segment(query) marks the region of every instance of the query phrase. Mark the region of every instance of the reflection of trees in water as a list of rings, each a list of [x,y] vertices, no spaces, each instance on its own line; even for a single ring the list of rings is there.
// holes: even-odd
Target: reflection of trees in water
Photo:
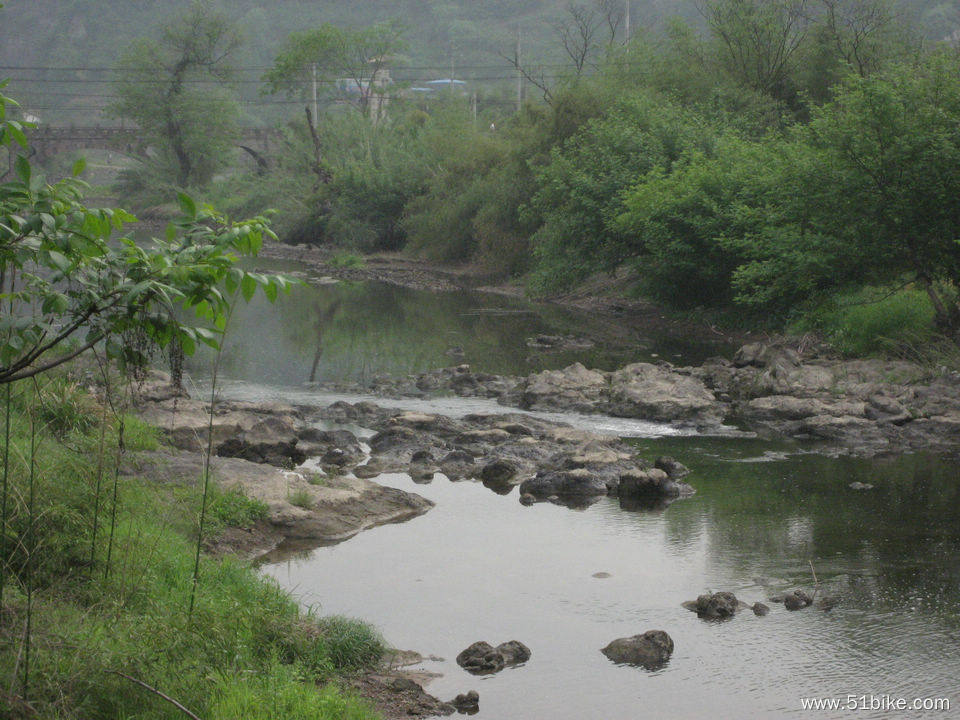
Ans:
[[[252,382],[278,382],[297,385],[312,378],[320,381],[365,380],[376,374],[409,374],[465,362],[477,370],[503,374],[522,374],[582,362],[587,366],[610,369],[645,357],[644,352],[653,351],[667,357],[675,347],[674,340],[641,338],[610,321],[590,314],[548,305],[533,304],[519,298],[467,292],[435,292],[414,290],[375,282],[340,282],[329,285],[310,285],[297,288],[272,307],[261,298],[237,310],[233,322],[224,367],[231,377]],[[532,350],[525,344],[529,337],[539,334],[589,336],[598,341],[594,348],[548,352]],[[452,348],[463,348],[463,355],[451,353]],[[194,362],[190,364],[200,370],[203,364]]]
[[[694,499],[675,503],[664,513],[666,541],[679,551],[696,543],[705,547],[709,562],[721,564],[748,583],[756,576],[774,577],[794,586],[812,586],[808,561],[813,560],[820,580],[831,592],[855,597],[858,605],[899,609],[906,604],[934,608],[941,614],[960,603],[960,486],[956,481],[960,471],[957,461],[925,455],[869,460],[803,455],[776,462],[754,463],[730,462],[682,452],[684,447],[705,441],[650,442],[647,454],[669,452],[695,470],[688,480],[699,490]],[[847,487],[854,480],[875,485],[872,491],[854,491]]]

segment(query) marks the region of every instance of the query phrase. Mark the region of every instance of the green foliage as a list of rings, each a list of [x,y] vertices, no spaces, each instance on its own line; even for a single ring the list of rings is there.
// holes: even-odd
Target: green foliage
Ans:
[[[239,35],[227,14],[214,9],[210,3],[197,0],[185,13],[166,23],[160,32],[160,40],[142,39],[133,42],[120,57],[116,93],[120,97],[112,111],[118,116],[133,121],[160,151],[159,157],[151,160],[146,171],[169,179],[181,187],[206,185],[229,156],[237,135],[240,112],[235,91],[226,84],[232,73],[227,60],[240,44]]]
[[[649,174],[669,170],[684,154],[710,147],[711,135],[699,119],[653,95],[636,94],[612,106],[602,117],[588,121],[581,130],[552,152],[550,162],[536,172],[538,188],[530,204],[543,221],[533,238],[540,263],[534,275],[534,288],[555,292],[595,272],[614,269],[634,253],[631,241],[614,222],[622,207],[622,196],[629,187]]]
[[[919,290],[904,290],[892,292],[884,288],[866,288],[832,298],[809,314],[795,329],[802,330],[813,329],[823,333],[835,348],[846,355],[861,356],[876,354],[903,354],[928,343],[934,336],[934,310],[926,293]]]
[[[906,276],[932,291],[939,325],[949,329],[959,328],[957,304],[937,295],[937,283],[953,283],[960,277],[960,212],[953,200],[960,192],[960,179],[954,171],[960,161],[960,139],[955,131],[960,118],[960,86],[955,55],[935,54],[920,67],[900,67],[865,78],[853,75],[837,92],[836,100],[817,110],[809,126],[797,129],[783,149],[782,174],[768,187],[763,208],[756,202],[755,210],[774,208],[776,229],[755,240],[744,236],[737,244],[752,257],[737,272],[734,281],[742,301],[766,304],[785,297],[808,298],[815,292],[853,283],[891,284]],[[778,288],[772,298],[768,288]]]
[[[312,493],[308,489],[301,488],[288,494],[287,501],[292,505],[306,509],[314,508],[315,500]]]
[[[368,706],[331,685],[319,689],[298,681],[298,667],[285,665],[274,665],[265,673],[252,677],[223,677],[219,685],[217,697],[210,710],[210,720],[234,720],[239,717],[248,720],[275,720],[280,717],[289,720],[365,720],[371,717],[372,711]]]
[[[152,720],[181,717],[173,707],[114,672],[137,678],[177,699],[201,717],[268,717],[371,718],[374,712],[348,694],[329,684],[339,674],[377,663],[382,651],[375,632],[363,625],[302,615],[291,597],[249,567],[229,559],[202,558],[203,588],[192,617],[185,613],[193,563],[194,510],[167,487],[135,479],[122,480],[112,572],[106,579],[100,571],[106,560],[103,536],[95,549],[94,566],[88,565],[96,467],[97,428],[71,430],[67,444],[38,423],[35,483],[37,502],[32,522],[26,511],[30,434],[29,419],[41,410],[32,388],[27,395],[15,394],[10,472],[12,507],[3,561],[11,572],[2,608],[0,676],[11,679],[22,651],[27,553],[31,548],[33,636],[29,696],[23,699],[20,682],[14,682],[3,702],[29,701],[38,716],[91,720],[132,716]],[[255,503],[227,492],[214,499],[213,510],[232,520],[260,512]]]
[[[365,266],[365,261],[363,257],[354,253],[346,252],[338,252],[330,257],[326,262],[331,266],[337,268],[358,268]]]
[[[244,528],[249,528],[268,517],[269,509],[265,503],[254,498],[250,498],[240,488],[234,488],[224,491],[212,486],[208,506],[208,511],[215,524],[231,527]],[[215,532],[217,527],[212,527],[211,531]]]
[[[107,356],[136,366],[145,363],[144,351],[150,342],[163,347],[176,340],[188,355],[193,353],[198,341],[216,347],[232,296],[239,290],[247,301],[258,286],[271,299],[291,284],[286,278],[246,272],[235,266],[238,255],[255,255],[271,232],[263,217],[234,222],[183,193],[178,195],[181,216],[167,227],[165,237],[144,246],[119,233],[137,218],[122,210],[87,208],[83,203],[84,182],[71,177],[50,186],[23,155],[16,155],[17,178],[0,186],[0,300],[10,310],[0,320],[0,384],[38,375],[101,343]],[[14,121],[0,120],[1,140],[11,149],[23,139],[21,127]],[[181,320],[177,309],[185,310],[200,321],[195,325]],[[0,94],[0,108],[5,109],[11,101]]]
[[[281,92],[306,99],[308,91],[315,79],[323,96],[330,99],[350,97],[350,90],[355,90],[358,106],[365,116],[369,112],[373,97],[387,88],[377,86],[378,74],[388,63],[394,64],[406,45],[403,39],[404,27],[395,20],[357,29],[345,29],[327,22],[318,28],[294,32],[288,37],[275,61],[274,67],[262,77],[271,93]],[[342,80],[347,80],[352,88],[339,87]]]

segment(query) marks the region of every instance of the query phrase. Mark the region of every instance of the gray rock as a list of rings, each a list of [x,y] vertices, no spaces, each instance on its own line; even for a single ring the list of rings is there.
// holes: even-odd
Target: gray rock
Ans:
[[[481,478],[485,481],[500,484],[507,483],[513,479],[519,471],[518,466],[514,463],[504,459],[500,459],[487,464],[481,469],[480,474]]]
[[[654,468],[646,471],[632,471],[621,474],[618,487],[618,494],[621,499],[643,499],[672,498],[691,495],[696,491],[686,483],[673,481],[663,470]]]
[[[506,666],[505,658],[501,652],[485,641],[475,642],[456,656],[456,663],[472,674],[490,674],[498,672]]]
[[[751,608],[755,615],[761,617],[767,615],[771,609],[763,603],[759,602],[755,602]]]
[[[695,602],[684,603],[684,606],[697,613],[699,617],[707,619],[726,619],[732,617],[742,607],[747,607],[737,599],[733,593],[722,591],[717,593],[700,595]]]
[[[812,598],[803,591],[799,589],[787,594],[784,598],[784,604],[787,610],[796,611],[807,607],[811,605],[813,601]]]
[[[678,373],[671,368],[644,363],[636,363],[625,367],[611,374],[608,409],[613,416],[637,418],[652,421],[691,424],[699,426],[712,426],[719,425],[724,414],[723,407],[699,378]]]
[[[523,482],[520,486],[520,494],[530,494],[538,498],[548,498],[554,495],[561,497],[606,495],[608,491],[607,484],[584,468],[568,470],[540,472],[534,477]]]
[[[674,649],[674,643],[668,634],[661,630],[652,630],[639,635],[614,640],[600,651],[613,662],[637,665],[650,670],[658,669],[668,662]]]
[[[671,480],[678,480],[690,474],[690,470],[686,466],[669,456],[659,456],[654,463],[654,468],[664,471]]]
[[[505,667],[526,662],[532,656],[529,648],[519,641],[514,640],[503,643],[495,648],[485,641],[481,641],[474,643],[460,653],[456,659],[457,664],[469,672],[476,675],[497,673]]]
[[[513,640],[501,644],[497,646],[496,650],[502,654],[506,665],[509,666],[527,662],[530,658],[532,654],[529,648],[519,641]]]
[[[458,695],[449,703],[455,707],[457,711],[463,714],[475,714],[479,709],[479,694],[472,690],[464,694]]]

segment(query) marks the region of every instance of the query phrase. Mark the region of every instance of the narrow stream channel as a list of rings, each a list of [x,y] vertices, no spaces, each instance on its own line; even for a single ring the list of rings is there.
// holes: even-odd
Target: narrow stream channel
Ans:
[[[562,416],[574,424],[630,438],[647,458],[670,453],[694,470],[688,479],[698,493],[661,511],[630,511],[609,497],[581,511],[543,503],[524,508],[515,491],[501,496],[474,482],[454,483],[439,475],[429,484],[417,485],[406,475],[383,475],[375,481],[418,493],[437,503],[429,513],[405,523],[374,528],[342,544],[300,552],[289,549],[269,559],[262,570],[319,612],[352,615],[373,622],[395,646],[445,658],[425,662],[424,670],[441,674],[426,689],[444,700],[472,688],[480,692],[480,718],[558,720],[661,718],[771,718],[809,715],[800,698],[861,696],[949,697],[955,712],[960,703],[960,464],[947,458],[919,455],[869,460],[824,457],[796,445],[744,438],[683,435],[660,425],[598,417]],[[467,362],[490,372],[523,372],[580,361],[602,367],[659,355],[696,363],[705,348],[673,338],[623,340],[575,355],[530,353],[523,339],[536,332],[583,333],[590,319],[572,314],[553,315],[523,301],[473,295],[455,300],[442,294],[361,285],[313,287],[273,308],[257,303],[237,314],[226,365],[225,397],[274,398],[319,405],[341,398],[303,388],[314,356],[318,320],[336,300],[343,316],[323,331],[320,379],[357,378],[357,372],[411,372],[450,364],[449,347],[462,347]],[[652,629],[667,630],[677,646],[670,663],[656,672],[611,664],[598,650],[612,640]],[[534,652],[527,664],[482,678],[469,675],[453,662],[457,653],[478,639],[496,643],[520,639]],[[704,622],[680,605],[709,590],[729,590],[748,603],[764,601],[773,609],[765,618],[746,611],[723,623]],[[836,599],[834,608],[789,612],[767,598],[798,587],[813,591],[812,563],[821,584],[818,596]],[[402,406],[452,415],[502,410],[491,401],[449,399],[434,401],[404,400]],[[857,718],[889,718],[888,711],[860,711]],[[950,717],[949,713],[900,713],[902,717]],[[873,490],[853,491],[853,481],[872,484]],[[825,711],[815,717],[850,717],[850,713]]]

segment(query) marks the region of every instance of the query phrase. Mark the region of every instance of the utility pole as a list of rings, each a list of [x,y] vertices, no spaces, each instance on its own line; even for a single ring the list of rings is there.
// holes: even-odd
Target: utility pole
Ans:
[[[475,90],[472,95],[472,100],[471,100],[473,123],[475,128],[477,124],[478,114],[478,98],[477,93]]]
[[[631,34],[631,0],[626,0],[625,9],[625,38],[626,42],[629,42]]]
[[[515,52],[517,75],[516,79],[517,85],[516,91],[517,112],[518,114],[522,111],[523,91],[523,77],[521,69],[521,30],[519,24],[517,30],[516,47]]]
[[[318,95],[317,72],[317,67],[316,63],[312,63],[312,106],[314,123],[319,123],[318,114]]]

